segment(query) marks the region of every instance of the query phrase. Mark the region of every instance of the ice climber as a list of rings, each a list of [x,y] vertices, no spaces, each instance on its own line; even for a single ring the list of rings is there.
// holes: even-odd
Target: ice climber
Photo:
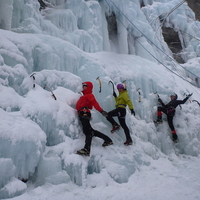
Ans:
[[[177,100],[178,96],[175,93],[170,96],[171,97],[171,101],[169,103],[165,104],[163,102],[160,98],[159,96],[158,101],[158,102],[162,105],[157,108],[157,121],[154,122],[157,123],[162,123],[162,112],[166,114],[167,116],[167,118],[168,124],[172,132],[172,139],[175,143],[178,142],[178,137],[175,129],[173,123],[173,118],[175,115],[175,110],[178,105],[183,104],[187,101],[192,94],[187,95],[183,100]]]
[[[102,146],[105,147],[113,144],[112,140],[109,137],[98,131],[93,129],[91,126],[90,122],[91,118],[91,113],[90,111],[93,107],[98,111],[105,117],[107,116],[107,112],[102,109],[99,104],[96,100],[95,96],[92,94],[93,84],[90,82],[85,82],[83,83],[82,84],[83,89],[82,91],[82,95],[78,101],[76,105],[76,110],[78,111],[78,115],[81,123],[82,125],[83,132],[85,135],[86,136],[85,141],[85,145],[83,149],[77,151],[77,154],[89,156],[90,154],[91,145],[92,139],[93,136],[98,137],[104,140],[104,144],[103,142]]]
[[[124,143],[124,145],[129,146],[127,145],[132,145],[132,138],[131,138],[129,129],[125,122],[126,112],[126,106],[128,105],[129,108],[132,114],[135,116],[134,108],[132,103],[129,97],[127,89],[125,89],[124,85],[120,83],[120,84],[117,85],[117,88],[119,92],[119,96],[118,97],[114,91],[113,94],[114,98],[115,96],[116,105],[116,109],[112,110],[109,112],[108,113],[107,119],[112,125],[112,127],[111,134],[120,129],[120,126],[124,129],[125,137],[126,135],[126,140]],[[120,125],[118,123],[112,118],[115,116],[119,117],[118,118]]]

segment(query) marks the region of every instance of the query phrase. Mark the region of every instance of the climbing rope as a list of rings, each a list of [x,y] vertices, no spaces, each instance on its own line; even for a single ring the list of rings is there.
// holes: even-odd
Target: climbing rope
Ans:
[[[179,7],[185,2],[187,1],[185,0],[184,0],[178,4],[168,13],[167,14],[162,21],[161,25],[160,26],[162,27],[167,17],[169,17],[169,15]]]
[[[186,69],[178,63],[170,56],[166,53],[154,43],[135,25],[132,22],[119,8],[112,0],[109,0],[115,7],[119,12],[120,13],[126,18],[138,32],[142,34],[141,35],[145,37],[150,44],[153,45],[159,50],[168,58],[172,61],[174,62],[181,67],[186,71],[195,77],[196,80],[200,80],[200,77],[197,76],[193,73]],[[169,68],[158,59],[143,45],[137,40],[137,41],[150,55],[162,65],[166,68],[171,72],[185,81],[189,83],[194,86],[198,87],[200,86],[186,79]],[[124,24],[122,21],[123,20],[118,19],[123,26],[127,29],[127,33],[128,32],[131,34],[129,30]],[[109,7],[110,9],[110,6],[108,2],[108,0],[105,0]],[[183,1],[182,1],[179,6],[178,7],[184,3]],[[172,9],[174,10],[169,13],[171,13],[176,9]]]

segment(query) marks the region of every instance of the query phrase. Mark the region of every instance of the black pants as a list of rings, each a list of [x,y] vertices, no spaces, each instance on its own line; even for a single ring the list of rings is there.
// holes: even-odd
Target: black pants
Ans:
[[[174,113],[170,114],[170,116],[167,112],[167,109],[163,107],[158,107],[158,111],[160,111],[166,114],[167,116],[167,118],[168,124],[171,130],[174,131],[175,129],[173,123],[173,121]]]
[[[107,120],[113,125],[117,122],[112,118],[116,116],[117,116],[120,124],[123,129],[124,129],[125,135],[127,140],[130,139],[131,139],[130,132],[128,126],[126,124],[125,119],[126,113],[126,109],[124,108],[117,108],[113,110],[109,112],[108,111],[108,115]]]
[[[91,145],[92,141],[92,138],[93,136],[98,137],[104,140],[104,141],[111,142],[113,141],[109,138],[109,137],[98,131],[93,129],[91,126],[90,122],[91,118],[91,113],[89,112],[83,113],[85,112],[80,112],[79,114],[79,118],[82,125],[83,133],[84,133],[86,137],[85,140],[85,144],[84,148],[85,148],[90,152]]]

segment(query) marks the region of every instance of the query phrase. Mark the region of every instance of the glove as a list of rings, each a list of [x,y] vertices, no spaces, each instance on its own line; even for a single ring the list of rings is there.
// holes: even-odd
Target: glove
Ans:
[[[113,95],[114,97],[118,97],[117,96],[116,94],[114,90]]]
[[[187,95],[188,98],[192,96],[194,94],[192,93]]]
[[[107,118],[108,114],[107,112],[103,110],[101,113],[105,118],[106,116]]]
[[[135,116],[135,112],[134,109],[129,110],[131,111],[131,114]]]

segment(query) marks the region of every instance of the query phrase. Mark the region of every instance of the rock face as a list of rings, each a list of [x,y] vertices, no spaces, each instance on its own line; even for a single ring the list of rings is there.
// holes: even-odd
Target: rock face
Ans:
[[[194,11],[196,18],[196,19],[200,21],[200,0],[186,0],[188,4],[189,7]]]
[[[163,35],[165,41],[168,45],[173,54],[174,59],[179,63],[184,63],[184,61],[181,56],[182,48],[180,40],[178,34],[179,33],[172,28],[170,28],[162,27],[162,31]],[[200,21],[200,0],[186,0],[188,4],[188,6],[192,9],[195,14],[196,19]]]
[[[182,47],[181,44],[179,37],[178,32],[177,32],[172,28],[170,28],[162,27],[162,31],[165,42],[169,45],[168,46],[172,52],[173,58],[179,63],[184,63],[184,61],[181,56]]]

